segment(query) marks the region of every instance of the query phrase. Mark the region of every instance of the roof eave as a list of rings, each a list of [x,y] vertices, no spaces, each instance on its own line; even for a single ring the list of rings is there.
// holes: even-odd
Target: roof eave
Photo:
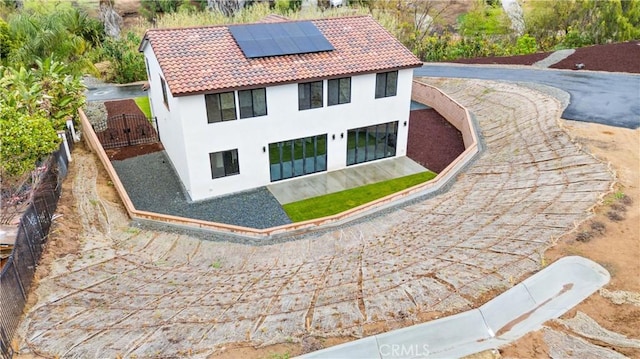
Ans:
[[[143,51],[144,53],[144,49],[149,42],[149,40],[146,32],[138,48],[138,51],[142,53]]]
[[[424,63],[420,62],[402,66],[389,68],[384,68],[371,71],[364,71],[342,74],[338,74],[331,76],[315,77],[295,79],[284,81],[278,81],[259,83],[243,86],[239,86],[196,91],[172,93],[173,97],[177,97],[192,96],[206,94],[226,92],[258,88],[269,86],[275,86],[296,83],[310,82],[327,79],[341,78],[345,77],[376,73],[415,68],[421,67]]]

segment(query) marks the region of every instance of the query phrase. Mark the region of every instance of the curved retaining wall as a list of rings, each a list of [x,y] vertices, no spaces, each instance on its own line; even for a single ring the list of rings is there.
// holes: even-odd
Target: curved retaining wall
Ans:
[[[110,177],[121,199],[128,214],[133,221],[143,224],[156,224],[167,225],[190,230],[197,230],[258,240],[293,236],[318,231],[345,224],[349,222],[424,196],[434,195],[445,189],[453,180],[459,171],[463,170],[467,165],[480,151],[478,129],[467,109],[433,86],[414,80],[412,91],[412,100],[425,104],[433,108],[462,133],[465,151],[450,164],[432,180],[354,208],[336,215],[264,229],[258,229],[155,213],[136,209],[130,199],[124,187],[83,111],[79,109],[79,115],[84,139],[90,149],[96,153]]]

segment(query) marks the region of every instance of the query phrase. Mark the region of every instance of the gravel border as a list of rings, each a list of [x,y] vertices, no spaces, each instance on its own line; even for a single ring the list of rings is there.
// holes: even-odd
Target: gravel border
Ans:
[[[194,202],[188,200],[180,183],[179,179],[164,150],[119,161],[111,161],[136,209],[165,214],[260,229],[292,223],[279,203],[264,186],[257,189],[214,198],[209,200]]]

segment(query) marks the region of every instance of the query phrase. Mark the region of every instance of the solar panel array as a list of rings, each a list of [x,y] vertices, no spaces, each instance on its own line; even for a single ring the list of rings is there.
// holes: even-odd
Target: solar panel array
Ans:
[[[331,43],[327,40],[313,23],[308,21],[301,22],[292,22],[236,25],[232,25],[228,27],[236,42],[246,57],[251,58],[320,52],[333,50]]]

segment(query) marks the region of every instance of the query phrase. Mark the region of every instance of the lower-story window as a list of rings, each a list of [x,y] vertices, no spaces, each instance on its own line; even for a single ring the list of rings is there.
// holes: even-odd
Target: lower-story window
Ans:
[[[348,130],[347,149],[347,165],[351,165],[365,162],[388,157],[393,157],[396,153],[397,131],[398,126],[397,122],[386,123]]]
[[[269,144],[269,154],[271,181],[275,181],[300,176],[317,172],[326,171],[327,165],[327,134],[320,135]]]
[[[212,177],[214,179],[227,176],[239,174],[239,168],[238,153],[237,149],[224,151],[211,153],[209,153]]]

